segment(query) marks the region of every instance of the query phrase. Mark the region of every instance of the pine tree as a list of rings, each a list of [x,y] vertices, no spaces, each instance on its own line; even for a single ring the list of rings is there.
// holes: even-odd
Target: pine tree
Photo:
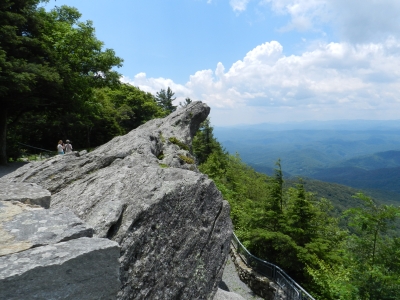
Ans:
[[[389,205],[378,205],[370,198],[360,193],[354,196],[363,201],[365,205],[364,207],[351,209],[345,212],[345,216],[349,217],[349,226],[354,229],[354,234],[350,236],[348,243],[349,259],[349,264],[352,264],[352,283],[358,288],[361,299],[378,299],[383,300],[396,299],[400,299],[400,265],[399,250],[400,238],[390,234],[390,231],[393,227],[394,222],[400,215],[400,208]]]
[[[223,153],[224,152],[221,145],[216,139],[213,134],[213,128],[210,124],[210,120],[208,118],[202,122],[198,131],[193,139],[192,145],[193,153],[195,156],[199,165],[204,163],[213,152]]]
[[[182,103],[181,101],[179,104],[179,106],[183,108],[187,107],[188,105],[192,103],[192,100],[191,99],[187,97],[186,99],[185,97],[185,102]]]
[[[156,93],[156,101],[159,106],[164,110],[166,114],[169,114],[173,112],[177,109],[177,106],[175,106],[171,103],[176,99],[176,97],[174,98],[175,93],[168,87],[167,90],[163,89],[161,89],[161,91]]]

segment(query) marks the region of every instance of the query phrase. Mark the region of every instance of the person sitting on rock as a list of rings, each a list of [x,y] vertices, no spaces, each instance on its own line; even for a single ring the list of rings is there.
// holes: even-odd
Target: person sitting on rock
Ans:
[[[58,153],[59,155],[63,155],[64,153],[64,148],[65,148],[62,140],[59,140],[57,147]]]
[[[65,153],[71,153],[73,148],[72,149],[72,145],[70,141],[71,140],[66,140],[65,151]]]

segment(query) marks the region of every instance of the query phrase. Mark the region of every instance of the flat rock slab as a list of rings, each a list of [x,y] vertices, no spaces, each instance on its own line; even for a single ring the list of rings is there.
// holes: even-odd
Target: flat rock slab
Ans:
[[[49,208],[51,200],[51,194],[49,191],[34,183],[20,183],[22,182],[13,183],[0,183],[0,201],[19,201],[26,204],[37,205],[45,208]]]
[[[18,202],[4,201],[0,201],[0,256],[18,252],[44,245],[52,244],[82,237],[93,237],[93,230],[69,210],[65,208],[53,209],[46,209],[35,207]]]
[[[117,243],[106,239],[86,237],[27,250],[22,252],[0,257],[0,299],[17,300],[44,299],[48,300],[59,299],[83,300],[100,299],[115,299],[120,286],[119,275],[119,247]]]

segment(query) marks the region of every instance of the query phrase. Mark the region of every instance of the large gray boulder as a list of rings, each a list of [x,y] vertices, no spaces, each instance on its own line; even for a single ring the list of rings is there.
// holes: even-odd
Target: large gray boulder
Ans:
[[[23,182],[36,183],[52,192],[52,208],[67,207],[92,227],[96,237],[106,237],[119,243],[121,247],[120,260],[120,278],[122,286],[117,299],[212,299],[217,290],[228,253],[232,230],[228,203],[224,200],[213,182],[198,171],[190,152],[192,139],[200,124],[208,115],[210,107],[200,102],[194,102],[184,109],[175,112],[163,119],[152,120],[124,136],[117,137],[90,153],[76,153],[52,158],[43,162],[26,165],[10,175],[0,178],[0,182]]]
[[[19,201],[23,203],[41,206],[45,208],[49,208],[51,199],[51,194],[49,191],[34,183],[18,183],[0,183],[0,201]]]
[[[64,208],[54,209],[46,209],[36,206],[27,205],[17,201],[0,201],[0,256],[6,255],[45,245],[52,244],[82,237],[93,237],[93,229],[89,227],[84,223],[69,210]]]
[[[107,239],[91,238],[84,237],[65,242],[39,247],[0,257],[0,299],[15,300],[45,299],[50,300],[62,299],[77,300],[96,300],[101,299],[106,300],[115,299],[120,286],[119,277],[119,266],[118,262],[119,248],[117,243]]]

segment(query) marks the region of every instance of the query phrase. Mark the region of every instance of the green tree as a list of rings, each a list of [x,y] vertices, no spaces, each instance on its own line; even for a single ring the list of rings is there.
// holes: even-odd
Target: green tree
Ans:
[[[207,161],[208,158],[213,152],[218,153],[218,157],[223,157],[220,155],[224,152],[220,144],[214,136],[213,131],[213,127],[211,126],[209,118],[202,122],[196,134],[193,139],[192,143],[193,153],[195,156],[199,165]]]
[[[102,99],[103,102],[107,102],[113,112],[115,118],[119,125],[123,130],[126,133],[152,119],[163,116],[163,111],[157,104],[152,94],[142,91],[138,88],[128,84],[122,84],[118,89],[104,88],[95,90],[95,97],[98,99]]]
[[[159,106],[164,110],[166,114],[169,114],[177,109],[177,106],[175,106],[171,103],[177,98],[174,98],[175,93],[168,87],[167,90],[163,89],[161,89],[161,91],[156,93],[156,101]]]
[[[186,99],[185,97],[185,102],[182,103],[181,101],[179,104],[179,106],[183,108],[186,107],[191,103],[192,103],[192,100],[191,99],[187,97]]]
[[[373,299],[392,300],[400,298],[400,239],[393,230],[394,221],[399,218],[400,208],[386,205],[378,205],[370,198],[360,193],[354,197],[364,202],[363,206],[350,209],[345,212],[344,217],[349,221],[349,226],[352,230],[352,234],[348,235],[342,248],[341,253],[342,260],[334,264],[321,260],[316,260],[318,267],[307,267],[309,273],[313,279],[313,283],[318,287],[318,294],[321,299],[360,300]]]
[[[296,242],[299,245],[303,247],[313,239],[316,235],[317,231],[313,225],[317,225],[313,221],[316,215],[316,211],[305,191],[302,183],[298,183],[296,189],[290,189],[289,191],[290,195],[289,200],[290,198],[289,204],[286,215],[288,221],[288,225],[287,229],[289,233]]]
[[[52,114],[44,112],[40,116],[36,113],[30,112],[25,113],[20,119],[17,125],[10,128],[9,133],[10,137],[9,150],[19,150],[17,142],[32,145],[36,147],[47,149],[54,149],[55,140],[49,140],[49,137],[59,137],[64,140],[68,138],[73,141],[74,149],[89,148],[103,144],[115,136],[125,134],[135,128],[152,119],[163,115],[163,111],[157,105],[152,95],[128,84],[122,84],[115,88],[97,88],[93,90],[93,96],[91,100],[84,103],[90,107],[85,109],[83,113],[79,111],[73,110],[66,111],[63,115],[58,118],[53,118]],[[16,151],[13,153],[9,151],[10,157],[17,158],[21,155]]]
[[[231,217],[236,235],[253,255],[277,265],[284,269],[289,275],[302,285],[317,295],[328,295],[323,287],[315,283],[311,274],[317,274],[321,264],[334,265],[341,263],[343,243],[347,233],[339,228],[339,220],[331,215],[332,207],[329,201],[323,198],[317,199],[313,194],[306,191],[302,183],[297,184],[295,188],[284,189],[284,183],[280,160],[277,161],[275,173],[272,177],[255,172],[252,168],[242,162],[238,154],[230,155],[211,145],[215,143],[219,144],[212,134],[212,128],[207,120],[196,135],[193,141],[193,150],[200,163],[199,169],[213,179],[225,198],[231,204]]]
[[[284,212],[283,207],[284,198],[283,189],[283,175],[280,162],[280,158],[276,163],[276,167],[274,171],[274,176],[269,179],[268,185],[269,193],[265,206],[265,210],[263,213],[264,216],[263,221],[266,226],[268,223],[268,229],[274,231],[279,231],[285,221],[285,217],[283,213]]]
[[[351,278],[353,285],[358,288],[360,299],[400,299],[400,275],[399,238],[395,236],[391,232],[394,222],[400,215],[400,208],[389,205],[378,205],[370,198],[360,193],[354,196],[364,202],[364,207],[352,208],[345,212],[345,216],[349,218],[349,225],[354,231],[348,241],[348,254],[352,269],[352,274]]]
[[[63,125],[71,118],[67,115],[74,112],[83,116],[90,114],[97,105],[93,105],[93,89],[97,87],[114,86],[119,84],[119,74],[111,69],[115,66],[121,66],[122,60],[115,56],[114,50],[108,49],[102,50],[103,43],[96,39],[91,21],[79,22],[80,14],[75,8],[63,6],[47,12],[42,8],[38,8],[39,1],[22,1],[12,2],[7,0],[0,5],[0,45],[1,49],[0,74],[1,107],[0,120],[0,163],[7,163],[6,143],[7,127],[16,125],[24,114],[28,113],[39,118],[45,115],[51,116]]]
[[[23,0],[17,1],[5,0],[0,2],[0,120],[0,164],[7,164],[6,144],[7,128],[9,124],[17,122],[21,114],[39,106],[45,102],[41,99],[47,95],[62,81],[54,67],[49,63],[48,59],[51,55],[51,51],[44,45],[42,40],[40,40],[41,32],[44,23],[37,11],[39,0]]]

